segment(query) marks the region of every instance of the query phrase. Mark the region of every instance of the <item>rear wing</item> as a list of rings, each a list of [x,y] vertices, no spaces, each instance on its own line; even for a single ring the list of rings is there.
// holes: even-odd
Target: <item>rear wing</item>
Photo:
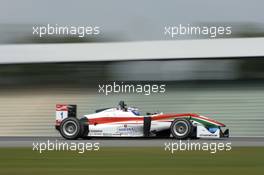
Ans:
[[[65,118],[72,117],[77,117],[77,105],[61,104],[56,104],[56,126],[59,126],[63,119],[64,120]]]

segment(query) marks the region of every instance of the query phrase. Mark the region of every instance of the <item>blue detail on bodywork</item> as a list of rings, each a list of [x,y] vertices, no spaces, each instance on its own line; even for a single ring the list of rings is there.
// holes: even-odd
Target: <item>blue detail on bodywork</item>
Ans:
[[[208,131],[212,133],[214,133],[219,129],[217,128],[208,128]]]

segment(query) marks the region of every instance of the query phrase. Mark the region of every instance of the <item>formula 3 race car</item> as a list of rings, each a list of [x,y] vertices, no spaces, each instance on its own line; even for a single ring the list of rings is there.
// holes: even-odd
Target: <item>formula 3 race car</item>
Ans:
[[[196,114],[190,113],[170,113],[166,114],[160,113],[149,113],[145,116],[140,115],[139,110],[134,107],[127,107],[124,101],[120,101],[118,107],[99,109],[92,114],[88,114],[79,119],[76,117],[77,111],[77,105],[56,104],[56,122],[55,127],[65,139],[73,139],[95,137],[173,137],[177,139],[198,138],[216,138],[229,137],[229,129],[222,130],[226,126],[218,121]]]

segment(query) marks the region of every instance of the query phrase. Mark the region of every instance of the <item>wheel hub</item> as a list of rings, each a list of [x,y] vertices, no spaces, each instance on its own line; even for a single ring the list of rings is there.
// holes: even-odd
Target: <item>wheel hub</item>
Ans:
[[[181,136],[185,135],[188,131],[188,125],[183,121],[180,121],[176,122],[173,128],[174,132],[179,136]]]
[[[63,131],[66,135],[71,136],[75,134],[76,134],[77,130],[77,126],[76,123],[72,121],[70,121],[66,122],[63,126]]]

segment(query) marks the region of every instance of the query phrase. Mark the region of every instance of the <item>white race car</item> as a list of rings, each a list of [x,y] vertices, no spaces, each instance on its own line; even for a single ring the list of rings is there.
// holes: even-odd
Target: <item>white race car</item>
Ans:
[[[92,114],[88,114],[79,119],[76,117],[77,107],[76,105],[56,104],[56,122],[55,127],[65,139],[74,139],[92,137],[173,137],[177,139],[198,138],[214,138],[229,137],[229,130],[227,129],[223,130],[224,124],[217,121],[197,114],[189,113],[170,113],[166,114],[160,113],[147,113],[147,116],[140,115],[139,110],[133,107],[127,107],[123,101],[120,101],[118,107],[112,108],[106,108],[97,110]]]

